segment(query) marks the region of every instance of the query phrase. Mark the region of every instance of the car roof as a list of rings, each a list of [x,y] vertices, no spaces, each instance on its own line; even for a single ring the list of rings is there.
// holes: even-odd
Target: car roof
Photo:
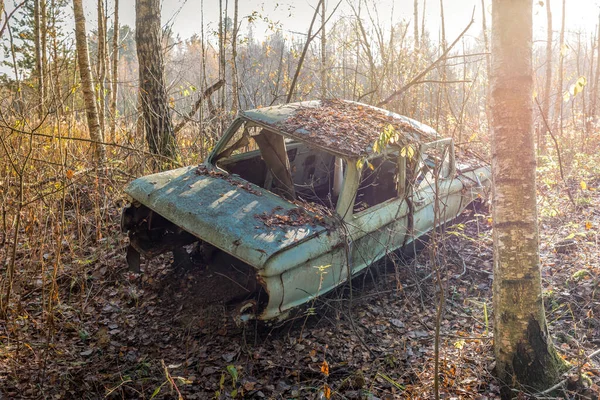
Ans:
[[[328,151],[353,158],[366,157],[374,153],[377,148],[375,143],[383,138],[384,132],[388,135],[392,134],[393,140],[382,140],[389,145],[402,147],[412,143],[423,143],[433,141],[440,138],[439,134],[432,128],[410,118],[373,106],[345,100],[315,100],[268,107],[245,111],[240,113],[241,117],[267,127],[279,133],[297,140],[318,146]]]

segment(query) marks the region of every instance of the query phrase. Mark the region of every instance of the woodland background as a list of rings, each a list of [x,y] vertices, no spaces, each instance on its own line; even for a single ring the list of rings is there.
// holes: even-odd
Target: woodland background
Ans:
[[[118,23],[118,0],[97,1],[97,25],[86,25],[92,76],[102,135],[101,144],[89,138],[75,48],[70,0],[33,0],[11,5],[0,3],[1,61],[6,72],[0,75],[0,312],[0,389],[9,397],[71,398],[181,396],[195,399],[216,396],[294,397],[325,396],[332,387],[334,396],[383,396],[428,397],[423,391],[432,381],[432,332],[435,316],[428,304],[436,296],[427,257],[416,258],[403,267],[389,259],[379,280],[362,279],[361,289],[350,302],[343,290],[322,301],[320,316],[265,331],[256,327],[233,327],[221,306],[203,307],[194,300],[199,292],[193,272],[172,271],[167,256],[149,262],[145,276],[128,275],[124,255],[126,238],[119,230],[120,210],[127,203],[121,187],[135,177],[155,171],[158,165],[191,165],[202,161],[237,111],[285,103],[293,85],[292,101],[320,98],[341,98],[377,105],[421,121],[485,154],[489,153],[487,98],[490,72],[489,1],[482,0],[472,15],[484,26],[478,33],[464,20],[465,35],[447,38],[443,10],[438,19],[439,30],[431,33],[424,18],[427,1],[415,1],[413,10],[401,10],[402,18],[389,22],[385,11],[372,0],[348,0],[351,14],[337,17],[335,0],[321,3],[305,33],[287,33],[284,22],[274,21],[261,9],[249,15],[237,15],[237,1],[204,1],[204,7],[219,7],[221,21],[207,21],[199,14],[198,35],[181,40],[167,23],[162,38],[168,99],[178,149],[166,159],[149,148],[140,111],[137,53],[134,28]],[[595,298],[599,267],[597,188],[600,184],[599,131],[600,25],[573,31],[564,22],[559,26],[549,25],[547,40],[534,42],[538,187],[546,304],[550,325],[564,356],[597,383],[600,371],[582,355],[598,345],[600,305]],[[490,221],[486,212],[472,216],[441,239],[447,260],[444,288],[451,295],[443,323],[443,392],[465,398],[495,398],[499,387],[491,375],[489,310],[491,262]],[[535,2],[536,13],[575,13],[570,1]],[[253,26],[259,20],[270,27],[266,35],[256,35]],[[99,165],[94,148],[100,144],[106,151],[106,161]],[[556,244],[574,243],[565,253]]]

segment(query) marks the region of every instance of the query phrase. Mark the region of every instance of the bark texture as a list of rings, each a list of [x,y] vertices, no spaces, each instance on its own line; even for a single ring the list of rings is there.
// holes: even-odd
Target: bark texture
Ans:
[[[139,81],[146,136],[149,148],[152,153],[173,159],[176,155],[176,145],[168,106],[164,75],[164,64],[161,41],[160,0],[136,0],[136,40],[139,65]]]
[[[77,61],[79,69],[83,94],[85,103],[87,120],[90,138],[96,142],[95,147],[95,151],[99,164],[105,161],[105,150],[102,144],[103,140],[98,117],[97,107],[95,99],[91,73],[86,32],[86,23],[83,9],[82,0],[73,0],[73,4],[75,21],[75,29],[77,56]]]
[[[494,287],[494,339],[496,362],[496,371],[500,380],[515,388],[519,384],[536,389],[546,388],[556,381],[561,369],[561,364],[548,335],[543,304],[539,258],[535,170],[535,157],[532,110],[533,77],[532,66],[532,0],[494,0],[492,18],[492,71],[491,90],[493,197]],[[511,392],[506,388],[502,397],[511,398]]]

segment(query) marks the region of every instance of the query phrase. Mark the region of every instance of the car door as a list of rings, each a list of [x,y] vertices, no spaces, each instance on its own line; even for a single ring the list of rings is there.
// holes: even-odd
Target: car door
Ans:
[[[453,141],[451,137],[420,145],[414,164],[413,179],[408,190],[408,197],[413,207],[412,236],[416,238],[429,232],[434,225],[438,226],[455,218],[461,206],[461,183],[455,179],[456,172]]]
[[[367,162],[362,169],[352,217],[347,219],[348,232],[349,262],[354,273],[358,272],[381,258],[388,253],[402,246],[408,227],[408,213],[409,207],[404,195],[405,158],[398,156],[397,152],[389,155],[383,155]]]

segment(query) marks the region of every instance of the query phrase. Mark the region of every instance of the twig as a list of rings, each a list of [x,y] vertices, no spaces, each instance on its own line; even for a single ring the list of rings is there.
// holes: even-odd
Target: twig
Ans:
[[[534,394],[534,396],[548,394],[562,387],[568,380],[568,378],[565,378],[553,386],[543,391]],[[584,358],[586,362],[590,359],[600,354],[600,348]],[[574,367],[570,370],[572,371],[578,368],[579,367]]]
[[[215,274],[223,277],[229,280],[237,285],[243,289],[247,292],[250,292],[250,290],[242,285],[238,282],[224,274],[214,271],[212,272],[215,273]]]
[[[15,13],[20,8],[24,5],[26,1],[22,1],[20,4],[16,5],[14,9],[12,10],[10,14],[8,14],[6,10],[4,10],[5,20],[1,28],[0,29],[0,38],[1,38],[3,33],[7,26],[10,19]]]
[[[97,141],[92,139],[73,137],[60,136],[41,133],[35,132],[29,132],[13,128],[14,127],[4,126],[17,134],[29,135],[48,138],[55,140],[64,140],[85,142],[95,144],[100,144],[106,146],[111,146],[124,149],[126,150],[133,151],[154,157],[163,158],[173,163],[178,166],[182,166],[181,163],[176,160],[169,157],[158,154],[156,154],[143,150],[115,143]]]

